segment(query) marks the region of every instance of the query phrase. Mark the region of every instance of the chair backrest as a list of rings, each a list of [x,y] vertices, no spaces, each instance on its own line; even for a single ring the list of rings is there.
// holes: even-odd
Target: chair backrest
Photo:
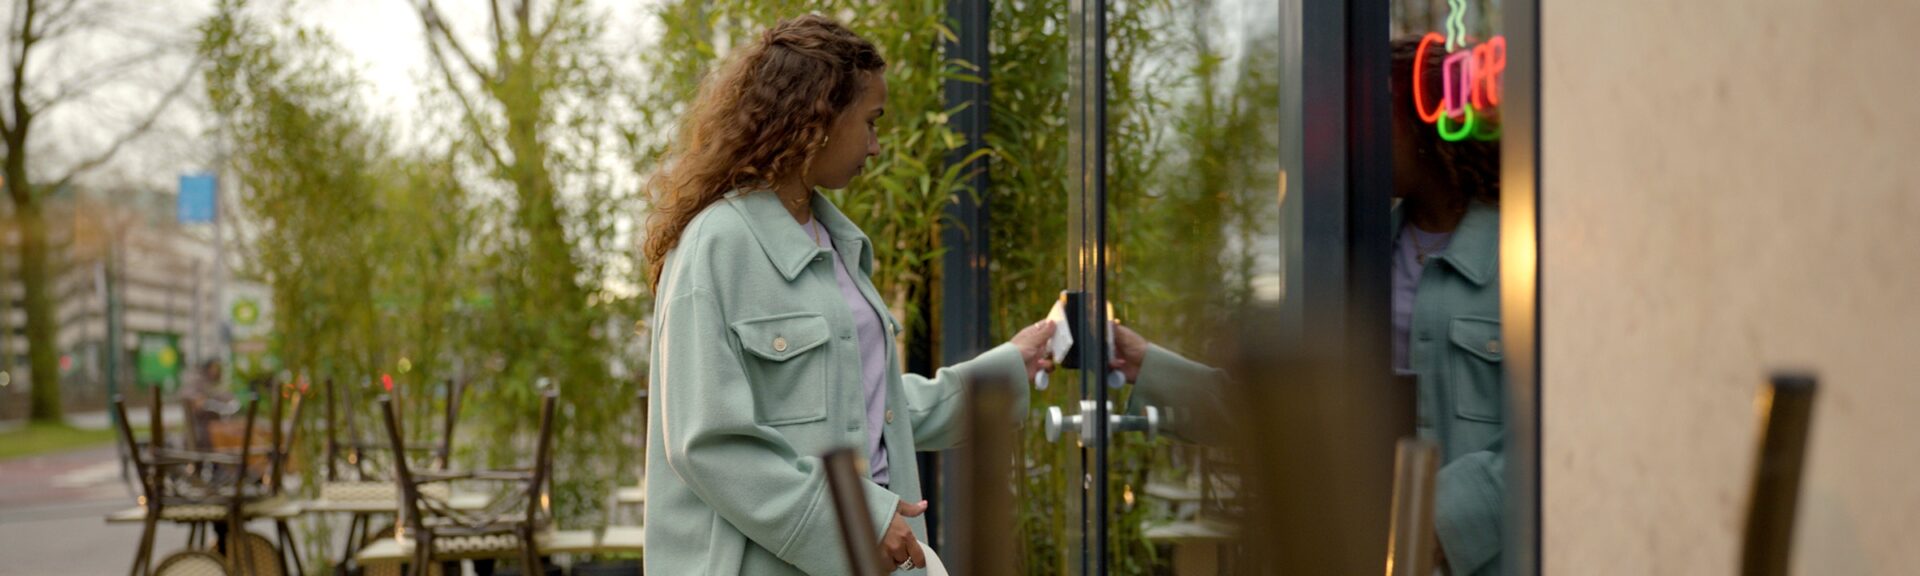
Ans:
[[[253,446],[253,432],[255,425],[259,402],[257,397],[246,400],[246,418],[244,424],[238,463],[233,478],[232,499],[229,503],[230,507],[237,509],[241,506],[245,496],[244,491],[247,484],[247,469]]]
[[[540,526],[542,506],[547,494],[552,466],[551,445],[557,401],[557,392],[548,389],[542,395],[539,435],[536,444],[536,450],[526,512],[528,526]]]
[[[440,444],[435,455],[435,465],[442,469],[449,467],[452,456],[453,442],[458,415],[462,406],[465,385],[448,378],[444,383],[444,389],[446,393],[444,417]]]
[[[149,514],[157,514],[168,497],[180,495],[169,487],[170,477],[165,467],[180,464],[167,464],[163,454],[167,450],[165,425],[163,419],[163,396],[160,387],[153,387],[151,393],[148,451],[143,455],[133,436],[123,397],[117,396],[111,401],[116,421],[116,428],[122,442],[128,446],[130,457],[141,480],[141,491]],[[258,400],[247,400],[246,405],[246,419],[244,424],[238,468],[231,476],[232,486],[230,495],[236,504],[243,498],[246,483],[246,462],[251,457],[253,429],[257,419]],[[190,475],[200,475],[199,464],[193,463],[188,471]],[[191,447],[184,447],[183,452],[191,452]]]
[[[211,437],[203,438],[197,431],[196,420],[196,402],[182,401],[178,405],[182,424],[185,431],[183,443],[178,447],[188,450],[201,450],[211,446]],[[154,386],[156,402],[159,396],[158,392],[159,388]]]
[[[146,457],[142,455],[140,447],[135,441],[127,415],[124,398],[120,395],[115,395],[111,401],[115,422],[115,427],[121,442],[126,448],[135,470],[140,486],[143,502],[149,503],[158,502],[158,497]]]
[[[339,481],[338,469],[335,460],[339,452],[339,445],[337,431],[335,425],[336,408],[334,379],[328,376],[323,383],[323,404],[326,429],[326,435],[324,443],[325,479],[329,482]]]
[[[265,480],[268,484],[273,495],[283,494],[285,480],[286,464],[298,442],[298,432],[303,405],[303,392],[294,383],[278,386],[272,385],[270,380],[269,391],[275,395],[272,413],[272,424],[270,444],[270,469]],[[283,405],[289,401],[292,405],[290,418],[282,421]],[[283,426],[287,427],[283,438]]]
[[[150,387],[149,426],[149,446],[157,454],[159,450],[165,446],[165,428],[162,413],[162,392],[159,386]],[[156,490],[159,488],[156,481]]]
[[[341,474],[338,459],[344,456],[359,480],[367,480],[370,475],[365,465],[367,451],[385,452],[391,446],[384,440],[363,442],[358,432],[354,412],[354,387],[350,386],[338,390],[332,378],[326,381],[325,401],[327,433],[326,446],[327,482],[341,481]],[[445,469],[450,466],[456,425],[463,403],[465,386],[450,379],[443,382],[445,405],[440,437],[428,450],[432,457],[430,465],[432,469]],[[336,392],[343,398],[344,410],[336,410]],[[403,420],[404,410],[396,409],[396,417]],[[381,396],[392,402],[392,394]],[[397,449],[403,452],[407,450],[404,445]],[[420,450],[417,443],[412,450]],[[344,438],[340,433],[344,427]]]
[[[416,535],[420,532],[422,519],[418,500],[419,496],[410,472],[399,422],[391,398],[383,394],[378,401],[390,446],[394,453],[392,467],[401,501],[400,512],[402,516],[398,523]]]

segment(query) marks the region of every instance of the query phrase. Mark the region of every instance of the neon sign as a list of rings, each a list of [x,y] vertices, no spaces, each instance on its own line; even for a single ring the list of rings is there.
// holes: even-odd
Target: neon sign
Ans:
[[[1467,49],[1454,49],[1455,45],[1465,48],[1465,42],[1430,31],[1421,40],[1417,48],[1412,69],[1412,90],[1416,112],[1423,122],[1435,125],[1439,134],[1447,141],[1460,141],[1469,137],[1485,141],[1497,139],[1500,134],[1497,124],[1490,119],[1499,104],[1506,63],[1506,42],[1503,36],[1496,36],[1486,42]],[[1442,44],[1451,52],[1442,61],[1442,80],[1441,93],[1437,101],[1429,101],[1423,81],[1428,51],[1435,44]],[[1450,17],[1449,29],[1456,28]]]

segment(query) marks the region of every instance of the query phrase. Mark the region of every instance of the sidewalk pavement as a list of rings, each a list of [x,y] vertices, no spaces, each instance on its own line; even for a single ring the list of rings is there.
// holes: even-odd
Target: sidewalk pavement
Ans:
[[[0,576],[57,574],[98,575],[124,574],[130,567],[141,530],[139,525],[109,525],[102,519],[108,513],[135,505],[132,485],[122,480],[115,446],[106,446],[70,452],[40,455],[0,461],[0,560]],[[163,553],[182,547],[187,530],[174,525],[161,526],[156,550]]]
[[[75,428],[97,430],[108,429],[111,425],[111,412],[106,410],[70,413],[64,415],[64,422]],[[129,409],[128,420],[136,430],[144,428],[150,423],[150,412],[144,408]],[[27,420],[0,420],[0,434],[26,426]],[[163,424],[171,429],[179,423],[180,416],[177,409],[162,412]]]

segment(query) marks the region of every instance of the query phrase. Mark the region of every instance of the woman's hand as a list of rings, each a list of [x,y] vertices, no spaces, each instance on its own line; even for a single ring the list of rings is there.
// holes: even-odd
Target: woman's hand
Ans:
[[[1148,348],[1148,342],[1137,333],[1115,321],[1113,326],[1116,352],[1116,357],[1112,363],[1112,368],[1122,373],[1128,382],[1136,382]]]
[[[896,514],[887,527],[881,541],[882,555],[896,565],[904,565],[910,561],[912,567],[918,568],[926,566],[924,552],[904,519],[910,517],[917,517],[924,513],[928,507],[928,503],[923,500],[917,503],[910,504],[903,501],[899,503]]]
[[[1020,331],[1011,341],[1019,348],[1027,371],[1028,379],[1032,380],[1037,373],[1053,370],[1053,362],[1048,353],[1047,344],[1055,331],[1052,320],[1042,320]]]

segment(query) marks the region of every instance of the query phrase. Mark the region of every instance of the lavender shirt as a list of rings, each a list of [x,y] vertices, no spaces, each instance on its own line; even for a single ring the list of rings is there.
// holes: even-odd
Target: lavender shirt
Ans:
[[[890,485],[889,463],[882,434],[887,407],[885,331],[877,313],[861,293],[836,251],[833,260],[839,289],[852,314],[858,337],[868,436],[869,467],[873,480],[882,485]],[[817,238],[823,248],[834,251],[832,240],[816,219],[811,219],[806,226],[809,235]]]
[[[1397,375],[1414,375],[1410,362],[1410,328],[1418,284],[1425,267],[1417,258],[1421,250],[1425,250],[1429,263],[1449,245],[1452,233],[1434,233],[1422,231],[1408,222],[1397,237],[1392,264],[1392,285],[1393,367]]]

